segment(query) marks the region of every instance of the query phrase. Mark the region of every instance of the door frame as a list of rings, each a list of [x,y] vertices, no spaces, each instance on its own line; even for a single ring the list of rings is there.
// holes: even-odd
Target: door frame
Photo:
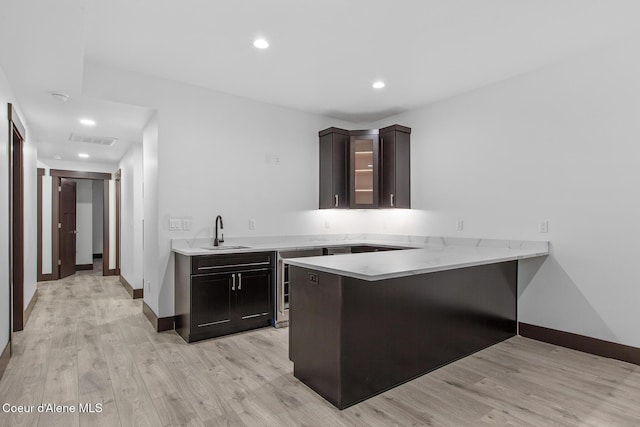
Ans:
[[[118,229],[119,225],[119,216],[116,212],[116,268],[112,269],[108,269],[108,255],[110,250],[109,243],[109,182],[112,178],[112,174],[106,173],[68,170],[50,169],[50,175],[52,179],[52,269],[51,280],[56,280],[60,278],[58,264],[60,239],[58,225],[59,221],[60,193],[59,191],[61,178],[75,179],[103,180],[103,276],[118,275],[120,270],[119,261],[119,255],[120,237]],[[116,209],[120,204],[119,200],[120,195],[116,191]],[[41,224],[42,218],[42,212],[40,212],[38,220]],[[42,277],[41,269],[38,274]],[[40,254],[43,249],[39,247]],[[40,244],[42,239],[38,239]]]
[[[9,124],[8,128],[9,177],[9,216],[9,238],[10,242],[9,249],[9,272],[10,294],[10,348],[12,348],[12,333],[24,330],[24,155],[23,151],[26,134],[24,127],[12,103],[8,103],[7,107]],[[18,156],[19,169],[15,168],[14,155]],[[15,134],[19,135],[17,141],[13,138]]]

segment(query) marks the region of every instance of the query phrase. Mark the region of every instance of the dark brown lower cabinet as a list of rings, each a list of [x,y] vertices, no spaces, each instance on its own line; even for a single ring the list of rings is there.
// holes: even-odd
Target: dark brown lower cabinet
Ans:
[[[220,273],[193,277],[191,281],[191,291],[192,295],[191,308],[191,329],[200,333],[214,332],[226,326],[230,326],[232,309],[231,305],[232,299],[231,283],[233,275],[228,273]]]
[[[175,306],[176,318],[175,327],[177,332],[188,342],[196,341],[256,328],[272,325],[274,312],[273,305],[272,282],[274,255],[271,251],[265,253],[233,254],[192,257],[176,254],[176,282]]]
[[[235,319],[238,324],[251,324],[255,319],[271,318],[271,270],[265,270],[242,272],[236,273],[237,280],[236,284]]]

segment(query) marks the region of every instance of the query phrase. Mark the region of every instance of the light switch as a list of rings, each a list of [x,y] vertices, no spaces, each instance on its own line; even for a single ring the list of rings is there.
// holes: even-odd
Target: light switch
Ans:
[[[174,218],[170,219],[169,228],[170,231],[180,231],[182,227],[182,221],[179,219],[172,219]]]
[[[457,231],[463,231],[464,227],[464,221],[462,220],[458,220],[457,223]]]
[[[183,219],[182,222],[182,230],[187,231],[191,230],[191,220],[189,219]]]

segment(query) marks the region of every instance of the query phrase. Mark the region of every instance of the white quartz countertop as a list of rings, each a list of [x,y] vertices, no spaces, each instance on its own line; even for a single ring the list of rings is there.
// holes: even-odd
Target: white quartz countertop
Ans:
[[[370,240],[348,240],[298,241],[288,241],[257,242],[226,242],[222,244],[214,250],[210,242],[204,242],[193,247],[172,247],[174,252],[189,256],[256,252],[265,251],[288,251],[331,247],[350,246],[369,245],[391,247],[401,247],[418,248],[423,246],[419,244],[383,241],[381,242]],[[237,246],[244,246],[238,249]]]
[[[450,246],[429,246],[419,249],[414,249],[342,255],[338,256],[323,256],[286,259],[287,264],[369,281],[373,281],[482,265],[523,259],[548,255],[548,249],[524,249],[497,247]]]
[[[230,238],[217,249],[211,249],[211,238],[172,239],[172,250],[176,253],[188,256],[193,256],[266,251],[287,251],[329,247],[369,245],[376,246],[414,248],[401,250],[285,259],[288,264],[365,280],[372,281],[418,274],[545,256],[549,253],[549,243],[545,241],[529,241],[471,238],[370,234],[347,235],[275,236],[249,238]],[[230,246],[243,246],[243,248],[234,248]]]

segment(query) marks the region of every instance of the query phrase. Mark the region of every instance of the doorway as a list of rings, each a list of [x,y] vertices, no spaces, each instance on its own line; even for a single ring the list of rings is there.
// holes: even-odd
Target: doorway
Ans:
[[[119,274],[120,215],[118,211],[120,207],[118,184],[120,170],[115,176],[115,181],[109,173],[88,172],[50,169],[50,179],[39,169],[38,192],[42,194],[41,187],[51,185],[51,210],[43,213],[39,202],[38,217],[39,229],[52,230],[44,246],[42,236],[49,233],[41,232],[38,239],[40,257],[48,264],[49,256],[51,273],[43,273],[42,262],[38,265],[38,281],[57,280],[73,274],[78,270],[92,269],[94,258],[104,257],[102,261],[102,274],[106,276]],[[93,211],[94,206],[99,207],[99,230],[96,226],[96,216]],[[91,204],[88,216],[83,201]],[[43,227],[43,217],[51,217],[50,227],[45,220]],[[94,241],[102,247],[96,251]],[[82,250],[83,254],[77,254],[77,250]],[[93,198],[95,193],[100,199]],[[88,243],[82,237],[88,237]],[[89,196],[84,189],[88,189]]]
[[[75,181],[65,178],[60,178],[61,183],[59,195],[60,201],[60,223],[59,234],[60,238],[59,259],[59,278],[64,278],[76,273],[76,250],[77,228],[77,213],[76,209],[77,197],[77,185]]]

